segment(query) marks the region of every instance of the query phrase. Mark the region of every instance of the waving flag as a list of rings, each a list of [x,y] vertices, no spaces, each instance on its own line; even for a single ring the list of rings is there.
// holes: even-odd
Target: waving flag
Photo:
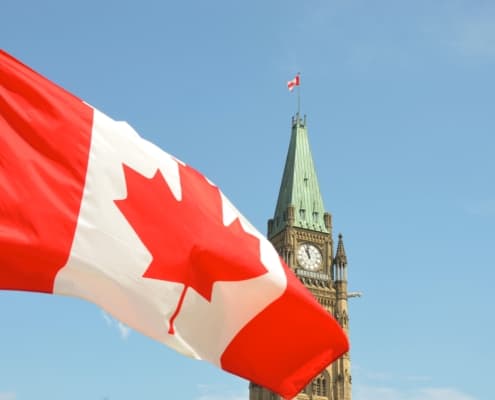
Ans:
[[[294,79],[291,80],[287,82],[287,86],[290,92],[291,91],[297,86],[300,86],[300,76],[301,75],[297,74]]]
[[[293,396],[314,376],[348,349],[347,338],[337,323],[314,299],[283,263],[270,243],[241,215],[216,186],[192,168],[142,138],[127,123],[115,121],[22,64],[4,52],[0,52],[0,253],[0,289],[33,291],[80,297],[96,304],[132,328],[191,357],[207,360],[223,369],[262,385],[288,398]],[[310,337],[299,326],[313,326]]]

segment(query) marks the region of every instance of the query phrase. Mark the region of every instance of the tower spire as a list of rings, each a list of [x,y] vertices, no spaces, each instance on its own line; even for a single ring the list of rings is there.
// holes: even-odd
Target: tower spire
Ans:
[[[292,226],[321,232],[329,233],[329,219],[325,210],[315,169],[308,138],[306,116],[302,118],[297,114],[292,119],[291,137],[274,216],[269,225],[269,238],[278,233],[288,226]]]
[[[334,277],[335,281],[347,281],[347,259],[344,246],[342,233],[339,233],[338,238],[338,243],[335,257],[333,261],[334,271]]]
[[[339,233],[338,238],[338,244],[336,252],[335,261],[336,264],[343,266],[347,266],[347,259],[344,246],[342,233]]]

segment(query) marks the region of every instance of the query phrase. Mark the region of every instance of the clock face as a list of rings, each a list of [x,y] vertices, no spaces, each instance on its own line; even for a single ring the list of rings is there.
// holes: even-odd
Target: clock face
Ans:
[[[322,256],[320,251],[317,247],[313,245],[308,243],[304,243],[298,247],[296,258],[299,265],[303,268],[309,271],[316,271],[320,269],[322,265]]]

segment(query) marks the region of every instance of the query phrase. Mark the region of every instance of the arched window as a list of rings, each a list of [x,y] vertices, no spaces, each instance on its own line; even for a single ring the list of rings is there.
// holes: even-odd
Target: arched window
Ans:
[[[313,391],[312,389],[314,395],[328,397],[329,393],[329,381],[330,383],[329,375],[328,371],[324,370],[318,377],[314,379],[312,387]]]

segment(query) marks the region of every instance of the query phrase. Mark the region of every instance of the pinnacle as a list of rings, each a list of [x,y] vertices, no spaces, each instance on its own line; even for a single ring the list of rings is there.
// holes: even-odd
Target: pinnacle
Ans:
[[[342,233],[339,233],[338,238],[338,243],[335,257],[334,262],[334,264],[344,266],[348,265],[347,264],[347,259],[344,246]]]

